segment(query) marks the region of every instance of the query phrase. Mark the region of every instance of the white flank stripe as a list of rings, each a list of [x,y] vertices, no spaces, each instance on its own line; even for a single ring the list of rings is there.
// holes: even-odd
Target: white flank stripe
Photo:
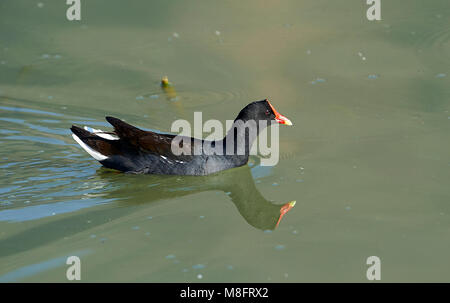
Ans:
[[[95,159],[99,161],[101,161],[107,159],[108,157],[103,155],[98,152],[94,150],[88,146],[83,142],[82,142],[80,138],[74,134],[72,134],[72,136],[77,143],[88,153]]]
[[[103,131],[98,129],[94,129],[90,127],[86,126],[84,126],[84,129],[90,132],[92,132],[98,136],[108,140],[119,140],[119,138],[110,134],[103,133]]]

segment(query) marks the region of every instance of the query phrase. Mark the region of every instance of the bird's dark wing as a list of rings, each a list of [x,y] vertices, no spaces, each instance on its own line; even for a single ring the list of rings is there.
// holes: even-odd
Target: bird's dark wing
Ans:
[[[115,132],[120,139],[125,141],[138,150],[164,156],[176,160],[178,159],[187,161],[191,159],[193,143],[195,139],[188,138],[188,140],[184,140],[181,147],[185,153],[181,155],[176,155],[172,153],[172,140],[177,136],[170,134],[161,134],[149,131],[145,131],[131,125],[119,119],[112,117],[106,117],[106,119],[114,128]]]

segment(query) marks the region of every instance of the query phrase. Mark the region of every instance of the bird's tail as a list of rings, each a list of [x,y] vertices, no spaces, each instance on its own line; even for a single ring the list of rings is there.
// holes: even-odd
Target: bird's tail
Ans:
[[[119,139],[113,135],[109,133],[104,132],[86,127],[84,129],[73,125],[71,128],[72,136],[77,143],[89,154],[95,159],[99,161],[105,160],[110,156],[117,154],[119,152],[116,147],[116,143]]]

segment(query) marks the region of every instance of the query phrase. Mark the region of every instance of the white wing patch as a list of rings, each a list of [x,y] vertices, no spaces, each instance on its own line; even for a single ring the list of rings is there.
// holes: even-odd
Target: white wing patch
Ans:
[[[100,153],[94,150],[88,146],[83,142],[82,142],[80,138],[74,134],[72,134],[72,136],[77,143],[88,153],[95,159],[99,161],[101,161],[107,159],[108,157],[103,155]]]
[[[90,127],[86,126],[84,126],[84,129],[97,135],[98,136],[108,140],[118,140],[120,139],[116,136],[109,134],[105,133],[101,130],[97,129],[94,129]]]

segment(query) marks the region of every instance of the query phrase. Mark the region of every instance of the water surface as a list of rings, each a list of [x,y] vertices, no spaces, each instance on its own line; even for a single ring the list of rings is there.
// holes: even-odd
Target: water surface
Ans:
[[[382,281],[448,281],[450,270],[448,263],[450,222],[450,5],[448,0],[422,1],[382,1],[382,22],[367,22],[364,1],[152,1],[82,1],[82,21],[67,22],[64,1],[2,0],[0,10],[0,281],[66,281],[66,256],[79,255],[82,263],[82,281],[215,282],[283,282],[366,281],[366,259],[374,254],[382,261]],[[203,111],[203,119],[231,120],[247,102],[269,98],[277,109],[293,121],[294,127],[280,128],[280,161],[276,167],[262,167],[254,156],[248,166],[205,178],[125,175],[103,168],[72,140],[69,129],[72,124],[110,129],[103,116],[116,116],[142,128],[169,131],[172,121],[182,118],[192,121],[194,111]],[[165,74],[175,86],[176,98],[167,95],[158,84]],[[281,205],[295,199],[298,202],[275,229]]]

